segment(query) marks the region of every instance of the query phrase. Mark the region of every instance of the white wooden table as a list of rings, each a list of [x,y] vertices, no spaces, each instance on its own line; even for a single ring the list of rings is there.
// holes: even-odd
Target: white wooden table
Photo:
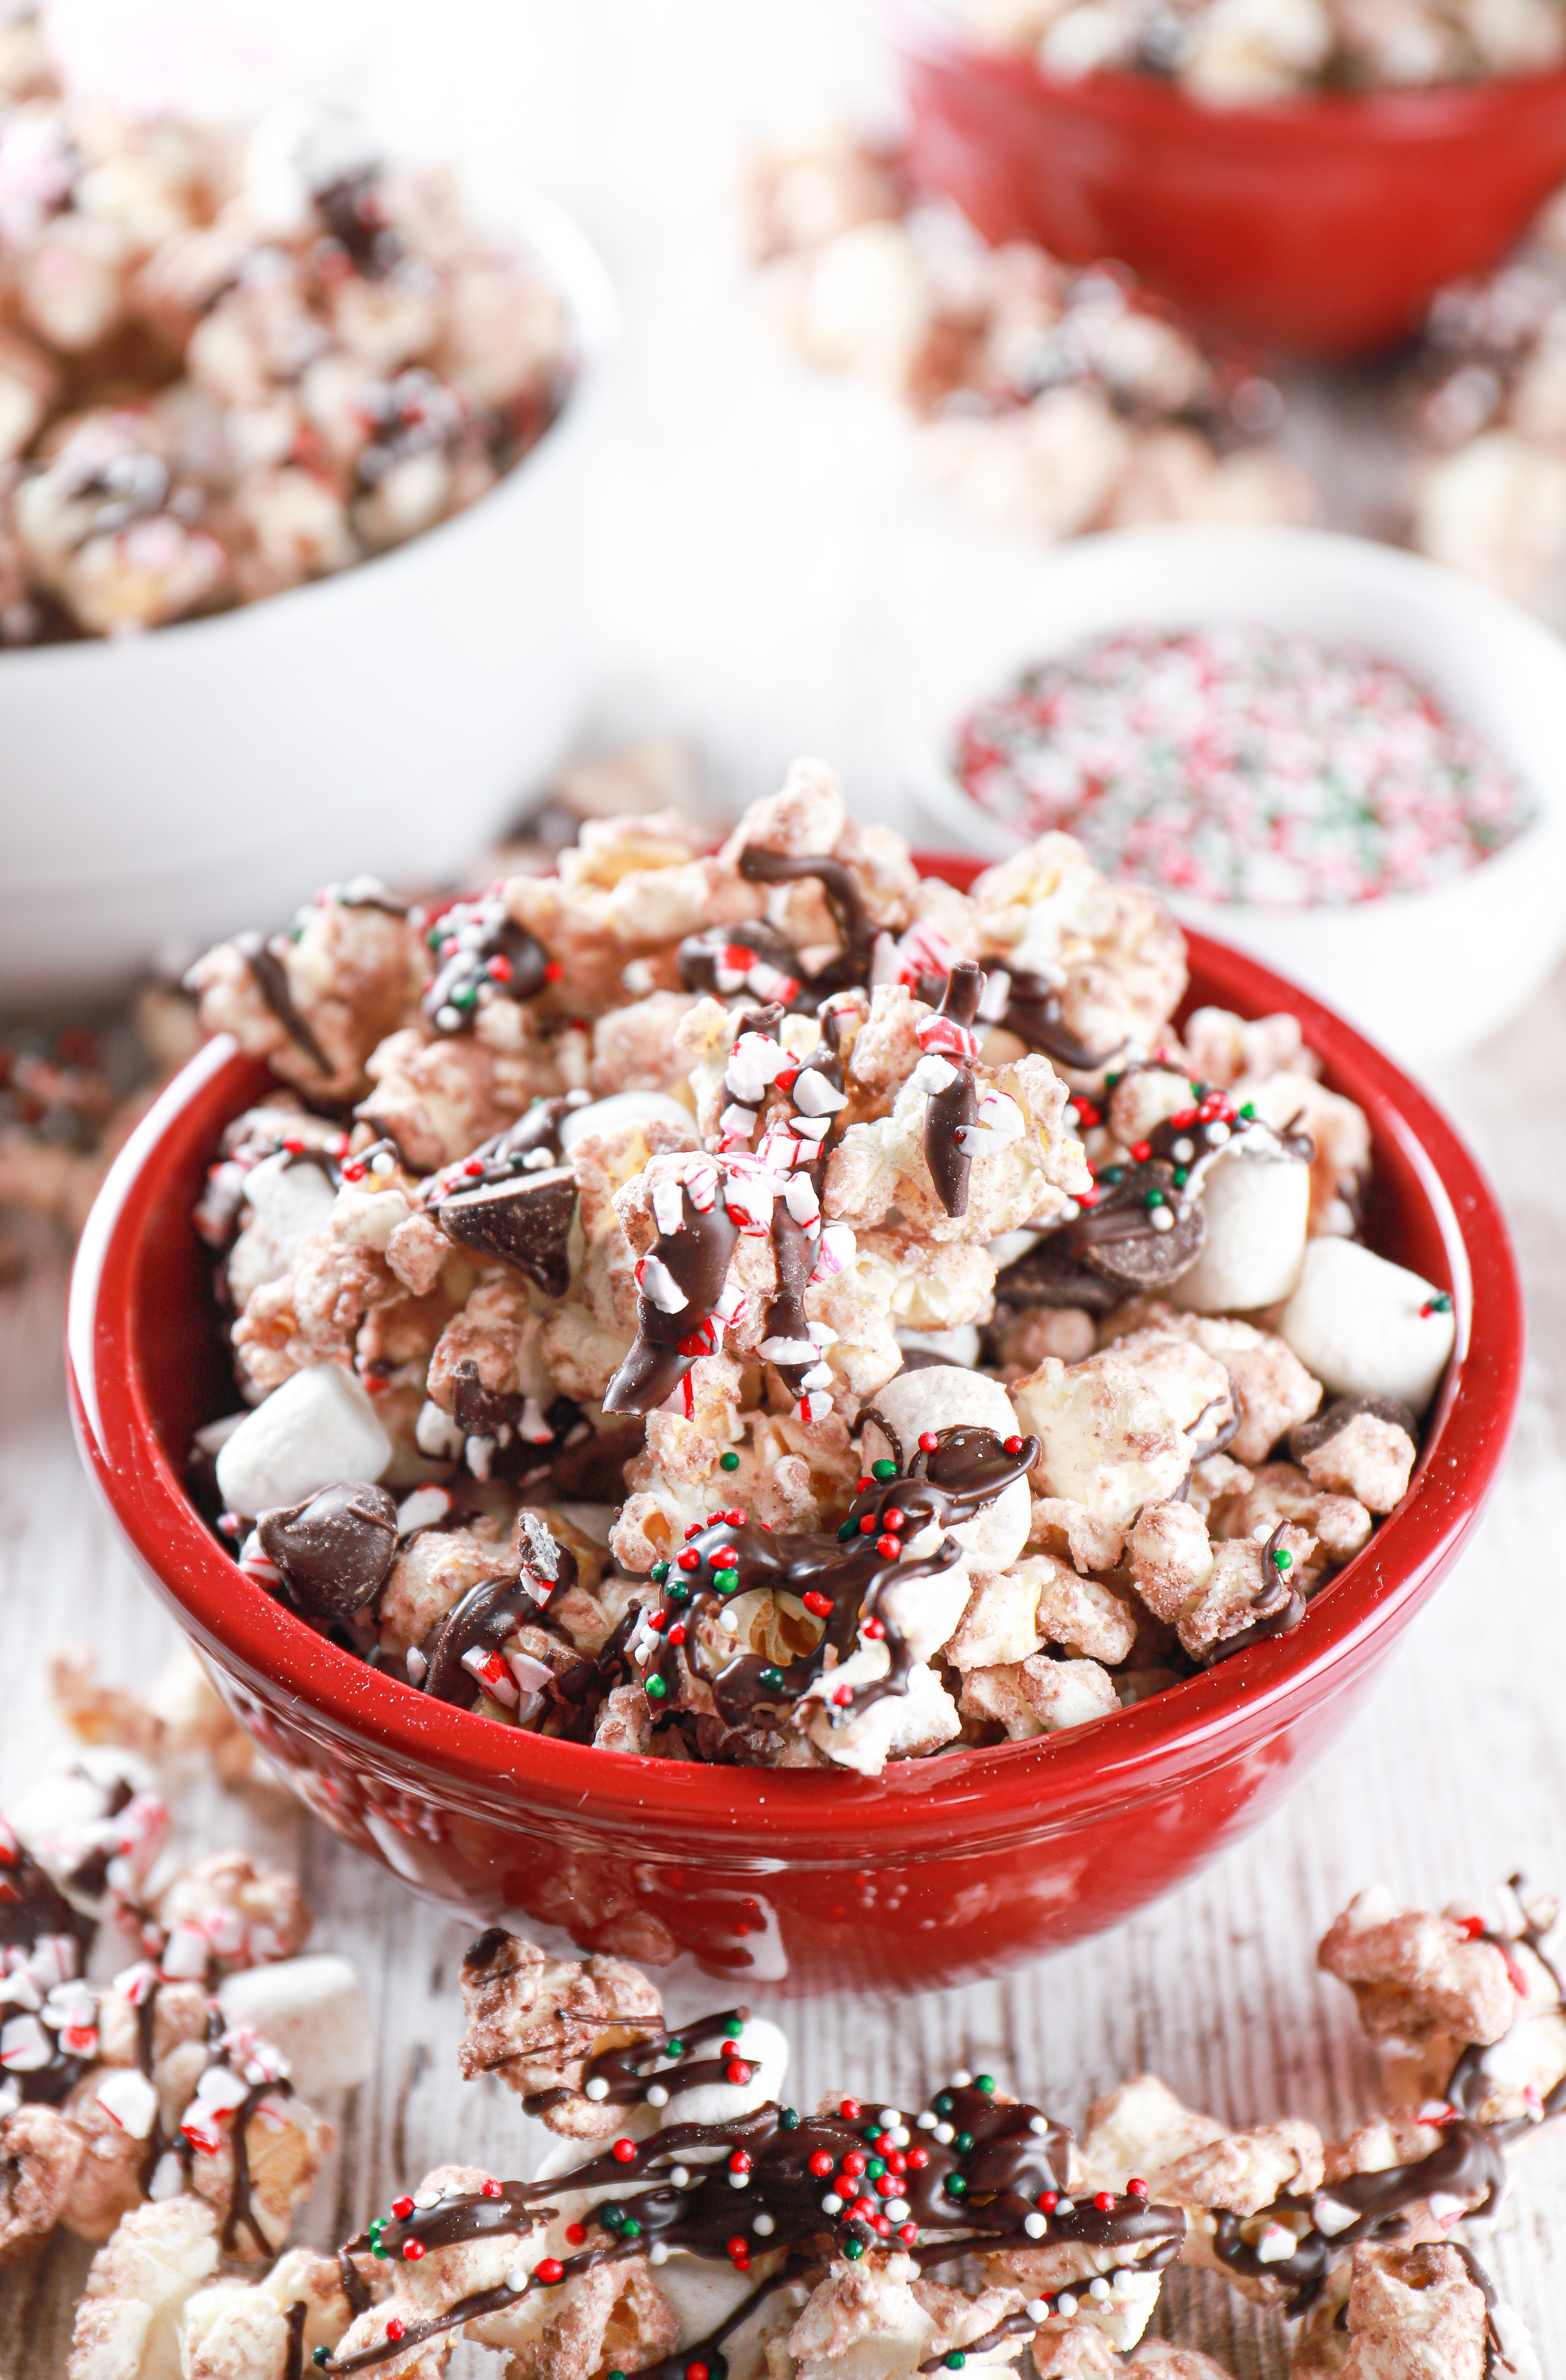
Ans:
[[[383,0],[371,16],[381,44],[358,81],[395,130],[457,152],[495,186],[519,167],[577,208],[602,242],[623,289],[627,322],[592,534],[602,592],[600,739],[671,728],[698,737],[714,800],[729,805],[771,788],[796,750],[819,750],[843,767],[857,808],[906,824],[890,733],[898,694],[899,624],[931,605],[1007,602],[1038,564],[1020,541],[975,530],[915,486],[887,405],[781,359],[754,315],[734,226],[733,188],[748,140],[809,103],[880,103],[885,73],[866,18],[844,0],[448,0],[437,37],[414,0]],[[832,2002],[780,2010],[798,2055],[790,2088],[804,2105],[834,2085],[908,2105],[958,2063],[989,2070],[1072,2121],[1111,2081],[1151,2065],[1191,2101],[1240,2122],[1288,2110],[1340,2132],[1367,2109],[1372,2080],[1341,1990],[1314,1973],[1314,1940],[1353,1888],[1378,1877],[1419,1901],[1472,1900],[1520,1865],[1542,1887],[1566,1887],[1566,1614],[1552,1531],[1566,1521],[1566,1277],[1558,1241],[1566,1174],[1566,983],[1559,983],[1504,1042],[1452,1070],[1439,1087],[1502,1185],[1528,1274],[1536,1352],[1515,1457],[1479,1537],[1398,1654],[1378,1695],[1291,1803],[1210,1872],[1111,1936],[997,1983],[893,2007]],[[206,1843],[238,1840],[299,1863],[318,1917],[317,1941],[358,1961],[377,2012],[377,2070],[342,2112],[343,2149],[310,2217],[309,2238],[341,2240],[431,2164],[457,2155],[523,2170],[540,2143],[499,2086],[455,2082],[461,1922],[422,1906],[285,1802],[205,1791],[185,1812]],[[67,1633],[90,1636],[110,1679],[146,1679],[172,1643],[171,1625],[133,1577],[76,1463],[59,1372],[64,1265],[57,1251],[0,1301],[0,1804],[59,1743],[42,1685],[47,1652]],[[1503,2288],[1530,2320],[1547,2373],[1566,2374],[1566,2312],[1550,2275],[1566,2244],[1566,2129],[1529,2148],[1491,2251]],[[0,2275],[0,2380],[57,2380],[86,2252],[62,2242],[32,2267]],[[1285,2336],[1226,2292],[1174,2277],[1159,2325],[1208,2347],[1246,2380],[1286,2371]],[[721,1986],[675,1978],[677,2011],[711,2004]],[[313,18],[355,8],[359,0],[316,0]],[[454,2372],[492,2367],[459,2349]]]
[[[1509,1038],[1451,1072],[1439,1087],[1502,1186],[1531,1291],[1535,1354],[1516,1451],[1479,1536],[1396,1656],[1376,1697],[1285,1808],[1205,1876],[1111,1935],[1004,1979],[896,2006],[832,1999],[775,2010],[796,2046],[791,2091],[802,2103],[850,2083],[872,2100],[914,2103],[957,2064],[989,2070],[1072,2121],[1111,2081],[1151,2065],[1188,2099],[1239,2122],[1293,2111],[1340,2132],[1368,2108],[1372,2079],[1341,1988],[1313,1971],[1314,1940],[1352,1889],[1378,1877],[1420,1902],[1473,1901],[1519,1865],[1542,1886],[1566,1885],[1566,1742],[1558,1718],[1566,1665],[1566,1611],[1553,1533],[1566,1513],[1566,1280],[1558,1253],[1566,1127],[1553,1087],[1566,1077],[1566,979],[1560,980]],[[346,2236],[431,2166],[455,2156],[524,2170],[543,2137],[497,2085],[456,2082],[457,1968],[467,1928],[425,1905],[276,1795],[223,1796],[208,1786],[181,1806],[206,1843],[240,1841],[299,1864],[318,1921],[316,1940],[358,1961],[377,2014],[377,2071],[342,2112],[343,2154],[318,2195],[306,2235],[323,2243]],[[67,1633],[90,1637],[109,1679],[146,1680],[173,1641],[171,1624],[133,1575],[76,1462],[58,1361],[65,1267],[56,1252],[0,1299],[0,1599],[5,1651],[0,1741],[0,1805],[62,1742],[46,1702],[45,1657]],[[1503,2288],[1531,2322],[1547,2374],[1566,2372],[1566,2307],[1550,2277],[1566,2246],[1566,2127],[1530,2144],[1489,2251]],[[63,2241],[32,2268],[0,2275],[0,2374],[4,2380],[55,2380],[87,2255]],[[1285,2334],[1226,2292],[1175,2276],[1159,2317],[1171,2333],[1204,2344],[1246,2380],[1286,2372]],[[718,2003],[722,1986],[676,1974],[670,1998],[681,2014]]]

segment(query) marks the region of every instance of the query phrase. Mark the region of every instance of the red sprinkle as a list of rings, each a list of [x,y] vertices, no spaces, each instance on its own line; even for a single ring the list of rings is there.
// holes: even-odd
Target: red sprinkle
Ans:
[[[928,1453],[933,1453],[939,1450],[939,1439],[935,1432],[924,1432],[919,1437],[918,1443],[920,1450]]]
[[[586,2228],[581,2224],[573,2222],[567,2225],[565,2235],[569,2242],[575,2246],[579,2246],[585,2242],[587,2236]]]
[[[543,979],[547,982],[552,983],[561,980],[564,971],[562,963],[557,960],[552,960],[546,963]]]
[[[691,1548],[682,1551],[677,1558],[678,1566],[688,1572],[700,1568],[700,1555]]]
[[[612,2153],[616,2161],[624,2163],[633,2161],[637,2153],[635,2142],[623,2137],[613,2143]]]
[[[535,2267],[535,2276],[541,2282],[547,2285],[557,2284],[564,2277],[564,2266],[558,2259],[545,2258]],[[616,2155],[619,2146],[617,2143]]]
[[[393,2202],[391,2211],[394,2216],[399,2220],[407,2220],[414,2213],[414,2202],[411,2196],[405,2196]]]
[[[1095,2194],[1093,2201],[1094,2207],[1100,2212],[1111,2212],[1115,2204],[1114,2194],[1107,2190]]]
[[[890,2171],[877,2178],[874,2187],[879,2196],[885,2198],[889,2198],[897,2194],[900,2186],[896,2178]]]
[[[749,2154],[742,2149],[737,2149],[731,2155],[728,2164],[728,2168],[731,2172],[745,2173],[751,2169],[751,2159]]]
[[[743,2264],[748,2261],[750,2252],[748,2242],[742,2237],[736,2235],[729,2240],[726,2245],[728,2253],[735,2263]]]
[[[709,2367],[698,2360],[685,2366],[685,2380],[710,2380]]]
[[[832,1597],[817,1590],[808,1590],[801,1597],[804,1607],[818,1617],[829,1616],[834,1608]]]
[[[885,1636],[885,1624],[878,1618],[871,1616],[861,1622],[860,1634],[872,1641],[879,1641]]]
[[[425,2253],[424,2242],[416,2239],[411,2239],[404,2242],[402,2252],[405,2260],[415,2262],[421,2260]]]
[[[867,2160],[864,2155],[857,2151],[851,2151],[844,2154],[842,2160],[842,2171],[856,2179],[865,2172]]]
[[[917,2240],[917,2226],[909,2220],[899,2227],[897,2235],[901,2240],[906,2244],[912,2244]]]
[[[923,2170],[929,2164],[929,2152],[922,2147],[917,2145],[910,2148],[906,2154],[906,2164],[911,2170]]]
[[[864,1514],[860,1520],[858,1525],[860,1535],[875,1535],[879,1524],[873,1514]]]
[[[405,2325],[401,2318],[394,2315],[388,2318],[385,2334],[388,2340],[398,2341],[405,2336]]]
[[[880,2236],[886,2237],[891,2236],[892,2227],[889,2217],[878,2214],[873,2218],[873,2228]]]
[[[894,1536],[883,1535],[876,1539],[876,1550],[885,1560],[895,1560],[900,1557],[902,1550],[901,1539]]]
[[[488,961],[486,972],[493,980],[505,984],[513,980],[514,971],[511,961],[503,953],[497,953]]]
[[[739,1527],[745,1524],[747,1516],[743,1511],[738,1509],[731,1509],[722,1516],[729,1526]]]
[[[837,1688],[832,1697],[834,1705],[840,1707],[845,1707],[852,1704],[854,1697],[854,1690],[850,1685],[844,1684]]]
[[[482,1175],[484,1169],[483,1160],[476,1157],[470,1157],[464,1161],[462,1169],[463,1173],[475,1178]]]
[[[701,1535],[704,1524],[692,1524],[686,1529],[685,1537],[687,1542]]]
[[[878,1484],[868,1475],[865,1475],[859,1479],[856,1492],[862,1494],[869,1491]]]
[[[1146,2180],[1140,2178],[1134,2177],[1127,2180],[1126,2189],[1128,2194],[1135,2197],[1146,2198],[1148,2194],[1148,2186]]]
[[[504,2194],[503,2186],[497,2179],[490,2178],[481,2184],[480,2193],[484,2198],[493,2200],[501,2198]]]
[[[858,2121],[862,2112],[860,2103],[849,2096],[840,2103],[838,2112],[841,2118],[849,2122]]]
[[[1047,2213],[1053,2212],[1058,2203],[1058,2193],[1052,2191],[1047,2191],[1039,2194],[1037,2202],[1039,2208]]]
[[[831,2154],[824,2150],[819,2150],[812,2154],[808,2161],[808,2169],[812,2175],[821,2179],[832,2171],[832,2159]]]
[[[1003,1451],[1013,1456],[1022,1453],[1024,1441],[1020,1435],[1014,1434],[1003,1440]]]
[[[1144,1139],[1132,1145],[1130,1153],[1134,1160],[1139,1163],[1149,1161],[1151,1155],[1150,1144]]]
[[[854,2201],[849,2210],[850,2217],[873,2223],[876,2218],[878,2211],[873,2201],[868,2197],[860,2196]]]
[[[671,1645],[677,1647],[683,1645],[686,1641],[686,1631],[683,1622],[677,1622],[668,1631],[668,1641]]]
[[[731,2085],[741,2086],[748,2083],[752,2078],[750,2066],[743,2061],[735,2060],[725,2068],[725,2079]]]

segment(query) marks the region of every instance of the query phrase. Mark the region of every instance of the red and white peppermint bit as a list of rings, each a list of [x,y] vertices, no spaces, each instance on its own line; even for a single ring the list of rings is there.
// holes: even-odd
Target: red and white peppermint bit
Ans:
[[[1397,665],[1256,625],[1171,635],[1139,629],[1103,638],[1026,672],[1013,689],[976,708],[959,730],[954,771],[973,800],[1027,835],[1067,830],[1106,873],[1207,899],[1283,908],[1352,904],[1448,882],[1506,846],[1531,820],[1525,794],[1485,744]]]

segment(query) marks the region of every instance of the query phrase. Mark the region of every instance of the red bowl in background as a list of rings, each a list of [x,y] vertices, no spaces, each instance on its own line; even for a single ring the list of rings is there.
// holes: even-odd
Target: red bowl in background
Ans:
[[[892,0],[892,32],[913,118],[913,167],[919,182],[950,195],[990,242],[1032,238],[1071,262],[1118,259],[1206,327],[1296,355],[1331,359],[1376,352],[1416,330],[1428,298],[1442,282],[1489,269],[1520,237],[1541,202],[1566,176],[1566,71],[1416,90],[1312,96],[1234,108],[1215,108],[1153,77],[1108,70],[1074,81],[1050,78],[1029,53],[978,45],[915,0]]]
[[[1516,1264],[1496,1196],[1448,1122],[1412,1082],[1333,1014],[1243,954],[1191,935],[1191,1005],[1212,1001],[1249,1015],[1293,1009],[1331,1084],[1364,1105],[1374,1127],[1376,1179],[1366,1234],[1454,1294],[1458,1347],[1407,1502],[1312,1604],[1299,1628],[1136,1707],[1056,1737],[891,1766],[880,1779],[651,1761],[533,1737],[424,1697],[326,1643],[243,1576],[184,1494],[181,1464],[193,1427],[233,1405],[232,1378],[190,1210],[222,1129],[271,1079],[227,1039],[215,1040],[171,1084],[117,1159],[83,1232],[72,1282],[67,1369],[83,1456],[136,1562],[195,1642],[234,1713],[324,1823],[419,1889],[484,1919],[509,1910],[589,1947],[658,1961],[689,1950],[705,1969],[798,1994],[832,1987],[900,1992],[975,1979],[1100,1930],[1185,1879],[1265,1816],[1341,1730],[1472,1527],[1501,1466],[1519,1398],[1525,1329]],[[922,866],[965,887],[980,863],[940,857]]]

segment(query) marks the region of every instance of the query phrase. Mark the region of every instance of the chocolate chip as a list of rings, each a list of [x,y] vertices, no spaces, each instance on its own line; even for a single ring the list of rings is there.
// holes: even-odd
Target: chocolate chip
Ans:
[[[308,1617],[324,1621],[346,1621],[366,1607],[382,1587],[391,1568],[396,1539],[396,1507],[389,1492],[375,1484],[362,1482],[330,1485],[298,1506],[277,1509],[259,1516],[257,1530],[262,1549],[278,1569],[290,1594]]]
[[[995,1301],[1014,1307],[1081,1308],[1090,1313],[1109,1313],[1120,1301],[1120,1290],[1076,1260],[1065,1232],[1050,1234],[996,1277]]]
[[[434,1210],[439,1224],[450,1238],[479,1254],[494,1257],[532,1280],[549,1297],[562,1297],[569,1287],[569,1238],[576,1202],[576,1178],[570,1166],[561,1166],[458,1192],[440,1200]]]
[[[1123,1235],[1105,1234],[1078,1245],[1085,1265],[1118,1288],[1148,1292],[1173,1283],[1195,1266],[1206,1243],[1206,1220],[1199,1202],[1194,1201],[1183,1210],[1174,1208],[1175,1223],[1165,1232],[1153,1228],[1145,1210],[1137,1222],[1135,1209],[1124,1209],[1128,1227]]]
[[[1289,1454],[1293,1463],[1303,1463],[1306,1456],[1326,1445],[1357,1416],[1366,1414],[1404,1431],[1414,1445],[1418,1446],[1418,1424],[1411,1409],[1397,1400],[1351,1397],[1335,1400],[1315,1417],[1295,1427],[1289,1439]]]

